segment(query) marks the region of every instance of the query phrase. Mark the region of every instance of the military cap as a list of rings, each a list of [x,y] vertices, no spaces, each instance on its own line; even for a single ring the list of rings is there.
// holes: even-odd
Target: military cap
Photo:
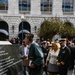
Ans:
[[[43,41],[42,43],[41,41],[41,44],[45,44],[46,42],[47,41]]]
[[[59,39],[59,42],[62,42],[66,41],[66,38],[63,38]]]

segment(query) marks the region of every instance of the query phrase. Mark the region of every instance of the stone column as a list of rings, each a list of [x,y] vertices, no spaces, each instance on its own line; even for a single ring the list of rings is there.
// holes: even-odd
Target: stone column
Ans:
[[[40,15],[41,14],[40,7],[41,0],[31,0],[31,13],[29,14],[34,15]]]
[[[58,16],[62,15],[62,0],[53,0],[53,7],[52,11],[53,9],[52,14],[54,16]]]
[[[75,0],[74,1],[74,5],[73,7],[74,9],[73,8],[74,12],[73,10],[74,14],[75,16]]]
[[[14,15],[19,14],[19,1],[17,0],[8,0],[8,14],[13,14]]]

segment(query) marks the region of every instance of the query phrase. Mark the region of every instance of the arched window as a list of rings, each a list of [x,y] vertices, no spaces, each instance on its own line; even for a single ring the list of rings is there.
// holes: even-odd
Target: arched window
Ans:
[[[31,5],[30,7],[30,0],[19,0],[19,9],[20,13],[29,13],[30,9]]]
[[[64,13],[73,13],[74,1],[75,0],[63,0],[62,5],[63,14]]]
[[[0,0],[0,11],[3,10],[1,11],[8,10],[8,0]]]
[[[44,12],[48,13],[46,12],[51,13],[52,13],[52,0],[41,0],[41,9],[42,13],[46,13]]]

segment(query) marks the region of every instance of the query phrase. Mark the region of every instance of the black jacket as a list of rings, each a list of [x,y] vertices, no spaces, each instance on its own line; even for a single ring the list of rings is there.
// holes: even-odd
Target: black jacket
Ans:
[[[71,52],[70,50],[66,45],[65,47],[61,47],[60,50],[59,54],[57,58],[57,59],[59,63],[64,62],[64,65],[61,64],[61,66],[68,67],[70,62],[70,59],[69,61]]]

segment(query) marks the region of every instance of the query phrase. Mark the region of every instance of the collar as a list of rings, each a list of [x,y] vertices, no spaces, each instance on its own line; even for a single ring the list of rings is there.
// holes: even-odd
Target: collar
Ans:
[[[28,46],[28,48],[30,48],[32,43],[33,43],[35,42],[31,42]]]
[[[66,45],[61,48],[63,49],[67,46]]]

